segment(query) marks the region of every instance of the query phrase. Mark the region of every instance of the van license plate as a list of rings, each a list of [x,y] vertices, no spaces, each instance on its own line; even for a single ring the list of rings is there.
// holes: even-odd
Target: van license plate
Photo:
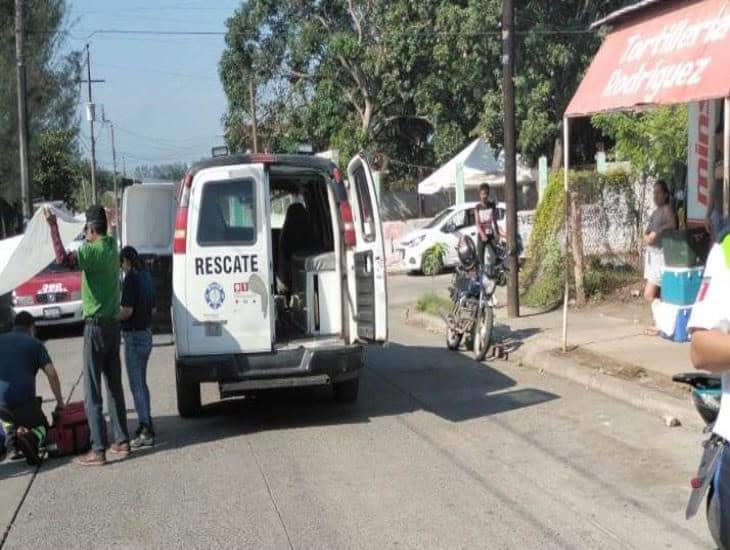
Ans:
[[[205,333],[206,337],[218,337],[222,336],[222,323],[209,322],[205,324]]]
[[[60,308],[54,308],[44,308],[43,311],[43,315],[45,319],[49,319],[49,320],[62,318],[61,317],[61,312]]]

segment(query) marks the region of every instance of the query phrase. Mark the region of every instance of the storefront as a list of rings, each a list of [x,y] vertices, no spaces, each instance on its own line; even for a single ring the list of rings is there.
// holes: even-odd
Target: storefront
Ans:
[[[593,24],[594,29],[608,25],[612,27],[564,114],[564,141],[565,189],[568,190],[570,123],[572,119],[611,111],[639,111],[662,105],[690,104],[688,169],[686,196],[688,225],[701,225],[713,196],[716,153],[720,153],[722,163],[717,175],[722,177],[722,209],[725,219],[730,213],[730,63],[727,56],[730,51],[730,0],[644,0],[616,12]],[[568,284],[566,280],[563,327],[563,350],[568,348]],[[722,129],[722,148],[715,148],[715,143],[718,128]]]

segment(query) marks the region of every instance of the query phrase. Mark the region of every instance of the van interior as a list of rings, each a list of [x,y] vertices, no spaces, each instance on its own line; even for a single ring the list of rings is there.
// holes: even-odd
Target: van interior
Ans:
[[[294,170],[283,167],[272,167],[269,175],[271,203],[271,228],[276,314],[276,344],[283,344],[302,338],[339,335],[342,330],[342,308],[339,247],[338,228],[338,217],[333,215],[336,210],[335,197],[323,175],[315,171],[302,172],[301,168]]]

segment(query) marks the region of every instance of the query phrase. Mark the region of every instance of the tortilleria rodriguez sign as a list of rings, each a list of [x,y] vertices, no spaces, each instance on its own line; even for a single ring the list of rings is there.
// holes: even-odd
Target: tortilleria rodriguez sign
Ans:
[[[728,56],[730,49],[730,0],[706,0],[697,2],[667,2],[667,9],[653,11],[625,25],[619,27],[606,38],[566,111],[566,116],[576,116],[641,106],[680,103],[730,96],[730,76]]]

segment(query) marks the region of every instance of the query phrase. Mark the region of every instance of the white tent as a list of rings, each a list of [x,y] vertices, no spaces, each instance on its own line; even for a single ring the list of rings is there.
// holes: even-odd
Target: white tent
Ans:
[[[503,153],[497,158],[494,151],[481,137],[473,141],[470,145],[424,180],[418,184],[418,194],[434,194],[444,190],[454,189],[456,185],[457,166],[462,163],[464,171],[464,188],[476,187],[483,183],[499,186],[505,183]],[[518,183],[534,181],[533,172],[518,159],[517,170],[517,179]]]

